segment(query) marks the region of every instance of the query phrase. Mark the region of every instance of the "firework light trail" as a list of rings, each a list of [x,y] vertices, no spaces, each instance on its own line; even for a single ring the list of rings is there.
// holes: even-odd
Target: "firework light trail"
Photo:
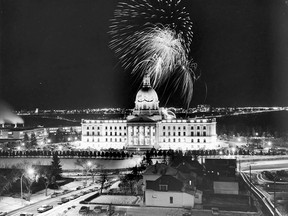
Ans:
[[[176,88],[182,86],[181,91],[186,100],[188,107],[192,98],[193,88],[193,84],[195,79],[194,70],[196,64],[191,62],[188,57],[193,36],[192,25],[189,15],[185,10],[185,8],[180,6],[181,0],[132,0],[128,2],[120,2],[117,7],[114,13],[114,17],[111,21],[110,32],[112,39],[110,42],[110,46],[119,57],[125,69],[132,68],[132,73],[142,77],[147,72],[149,72],[154,87],[157,87],[166,82],[171,75],[177,75],[173,83]]]

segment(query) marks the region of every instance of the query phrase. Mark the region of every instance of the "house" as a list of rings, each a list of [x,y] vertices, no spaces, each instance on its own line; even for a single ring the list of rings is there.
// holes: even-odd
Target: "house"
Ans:
[[[149,166],[143,174],[144,191],[144,199],[145,205],[150,206],[159,206],[182,207],[189,207],[193,208],[196,203],[202,203],[202,192],[196,189],[195,185],[196,179],[196,174],[190,171],[182,172],[176,168],[174,168],[168,165],[160,163],[156,163],[155,165]],[[184,165],[182,165],[177,168],[182,169]]]
[[[212,180],[213,182],[213,190],[215,194],[239,194],[239,184],[237,180],[236,175],[237,163],[235,159],[206,159],[205,163],[206,171],[206,176]]]

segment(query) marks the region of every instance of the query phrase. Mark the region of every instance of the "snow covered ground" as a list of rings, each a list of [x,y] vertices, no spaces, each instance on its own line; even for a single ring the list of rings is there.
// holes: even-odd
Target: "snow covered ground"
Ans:
[[[99,158],[95,159],[94,158],[88,159],[94,162],[98,165],[103,167],[105,169],[117,169],[133,167],[136,165],[139,165],[142,160],[143,157],[139,155],[135,155],[131,158],[123,159],[124,160],[98,159]],[[12,158],[13,157],[9,158],[0,158],[0,167],[3,168],[11,167],[12,165],[16,165],[25,161],[29,164],[42,165],[50,165],[52,160],[52,158],[44,158],[46,157],[40,158],[33,157],[29,158],[16,158],[18,157]],[[82,168],[76,165],[75,164],[77,158],[60,158],[61,165],[63,170],[69,170],[80,169]]]
[[[133,196],[115,195],[102,195],[92,200],[91,202],[96,203],[118,204],[134,204],[137,200],[138,199],[137,196]]]
[[[62,192],[63,190],[67,190],[67,189],[71,190],[75,190],[78,186],[83,186],[83,181],[75,181],[61,187],[61,189],[57,190],[48,189],[48,195],[46,198],[45,194],[45,190],[43,190],[31,195],[30,201],[22,200],[19,198],[5,197],[1,196],[0,199],[0,210],[6,212],[12,211],[14,210],[33,203],[50,198],[51,194],[55,192],[54,191],[58,192]],[[91,180],[88,180],[88,184],[91,183]]]

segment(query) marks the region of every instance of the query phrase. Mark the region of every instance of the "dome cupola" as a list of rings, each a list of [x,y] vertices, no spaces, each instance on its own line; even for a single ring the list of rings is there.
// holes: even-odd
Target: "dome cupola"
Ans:
[[[149,114],[153,114],[153,110],[157,111],[158,114],[159,108],[159,103],[158,96],[155,90],[151,87],[150,80],[150,76],[147,72],[144,76],[143,80],[142,87],[138,92],[136,96],[135,102],[135,106],[134,111],[136,115],[136,113]]]

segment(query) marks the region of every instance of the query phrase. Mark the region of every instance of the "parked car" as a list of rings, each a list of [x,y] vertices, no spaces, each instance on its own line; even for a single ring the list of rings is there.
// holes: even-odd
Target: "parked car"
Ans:
[[[211,211],[212,215],[219,215],[220,213],[219,214],[219,209],[217,208],[212,208]]]
[[[79,211],[79,214],[87,214],[89,211],[90,210],[88,206],[82,206]]]
[[[42,205],[41,207],[37,208],[37,212],[41,213],[44,212],[45,212],[53,208],[53,206],[51,205]]]
[[[31,213],[20,213],[20,216],[33,216],[35,214]]]
[[[64,198],[61,198],[61,202],[64,203],[68,202],[70,200],[66,197],[62,197]]]
[[[75,189],[78,190],[85,188],[82,186],[79,186]]]
[[[6,212],[0,212],[0,216],[5,216],[9,213]]]

